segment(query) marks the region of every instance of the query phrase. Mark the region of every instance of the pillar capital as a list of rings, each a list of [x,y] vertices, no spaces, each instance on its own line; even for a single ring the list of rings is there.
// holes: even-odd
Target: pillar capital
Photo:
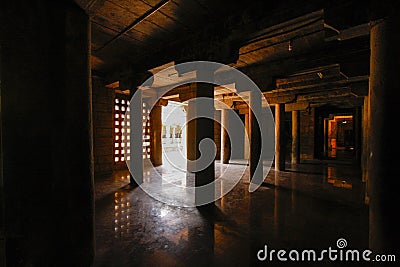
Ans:
[[[163,98],[159,99],[156,103],[155,106],[167,106],[168,104],[168,100],[166,99],[161,99]]]

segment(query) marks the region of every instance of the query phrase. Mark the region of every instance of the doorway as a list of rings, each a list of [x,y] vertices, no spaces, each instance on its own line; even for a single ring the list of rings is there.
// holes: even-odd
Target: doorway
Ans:
[[[354,122],[353,115],[349,114],[344,115],[333,115],[326,119],[325,124],[325,148],[327,157],[331,159],[350,160],[354,158],[355,143]]]
[[[162,108],[162,153],[163,167],[170,169],[176,168],[182,170],[186,170],[186,124],[187,104],[182,103],[173,101],[169,101],[167,106]]]

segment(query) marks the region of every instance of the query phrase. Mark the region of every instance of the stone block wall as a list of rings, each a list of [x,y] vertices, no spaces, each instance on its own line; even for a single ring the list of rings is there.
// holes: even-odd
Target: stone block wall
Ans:
[[[102,79],[97,77],[93,77],[92,80],[93,114],[93,128],[94,166],[95,178],[112,174],[114,167],[113,147],[114,145],[114,132],[113,134],[114,126],[113,111],[114,105],[115,91],[112,89],[106,88]]]

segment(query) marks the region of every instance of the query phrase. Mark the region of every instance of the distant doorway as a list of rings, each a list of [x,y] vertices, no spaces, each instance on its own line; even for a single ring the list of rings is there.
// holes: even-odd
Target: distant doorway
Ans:
[[[325,146],[328,158],[335,159],[342,159],[340,160],[352,159],[354,156],[355,144],[354,123],[353,119],[353,115],[335,115],[329,119],[327,119],[327,123],[325,124],[326,142]]]
[[[171,101],[169,101],[167,106],[163,107],[162,112],[162,152],[163,166],[166,168],[173,168],[186,169],[186,130],[185,126],[186,120],[186,105],[182,103]]]

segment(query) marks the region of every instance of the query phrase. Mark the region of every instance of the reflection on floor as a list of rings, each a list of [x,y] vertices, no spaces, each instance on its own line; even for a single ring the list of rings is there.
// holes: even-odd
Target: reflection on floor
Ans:
[[[354,148],[348,148],[350,149],[342,148],[337,148],[329,150],[328,149],[327,155],[329,159],[333,159],[337,161],[344,162],[354,162],[355,160],[355,153]]]
[[[119,171],[115,171],[112,175],[104,177],[96,177],[95,186],[95,197],[96,201],[101,198],[107,195],[111,195],[120,188],[130,182],[130,175],[128,171],[126,170],[123,170]]]
[[[361,173],[359,169],[354,167],[354,165],[329,163],[325,164],[318,163],[320,164],[299,164],[295,165],[287,164],[285,172],[275,172],[272,168],[265,181],[267,183],[277,185],[284,188],[291,189],[304,193],[314,197],[323,199],[330,200],[349,205],[359,206],[363,204],[365,193],[365,185],[361,180]]]
[[[119,173],[121,180],[114,177],[96,182],[97,199],[96,204],[96,254],[94,266],[176,266],[191,265],[195,266],[218,265],[233,265],[238,266],[259,265],[256,253],[266,245],[272,249],[308,249],[312,248],[323,249],[334,246],[338,238],[345,238],[351,248],[366,248],[368,244],[368,211],[357,195],[362,192],[357,171],[341,166],[301,164],[295,166],[288,166],[288,172],[271,172],[266,179],[275,179],[283,188],[263,186],[253,193],[248,193],[248,169],[239,184],[228,194],[216,202],[215,209],[209,210],[169,206],[150,197],[139,188],[133,188],[128,185],[128,173]],[[344,184],[352,185],[351,189],[345,186],[336,187],[335,183]],[[224,165],[216,163],[216,169],[223,169]],[[298,189],[288,191],[285,187]]]

